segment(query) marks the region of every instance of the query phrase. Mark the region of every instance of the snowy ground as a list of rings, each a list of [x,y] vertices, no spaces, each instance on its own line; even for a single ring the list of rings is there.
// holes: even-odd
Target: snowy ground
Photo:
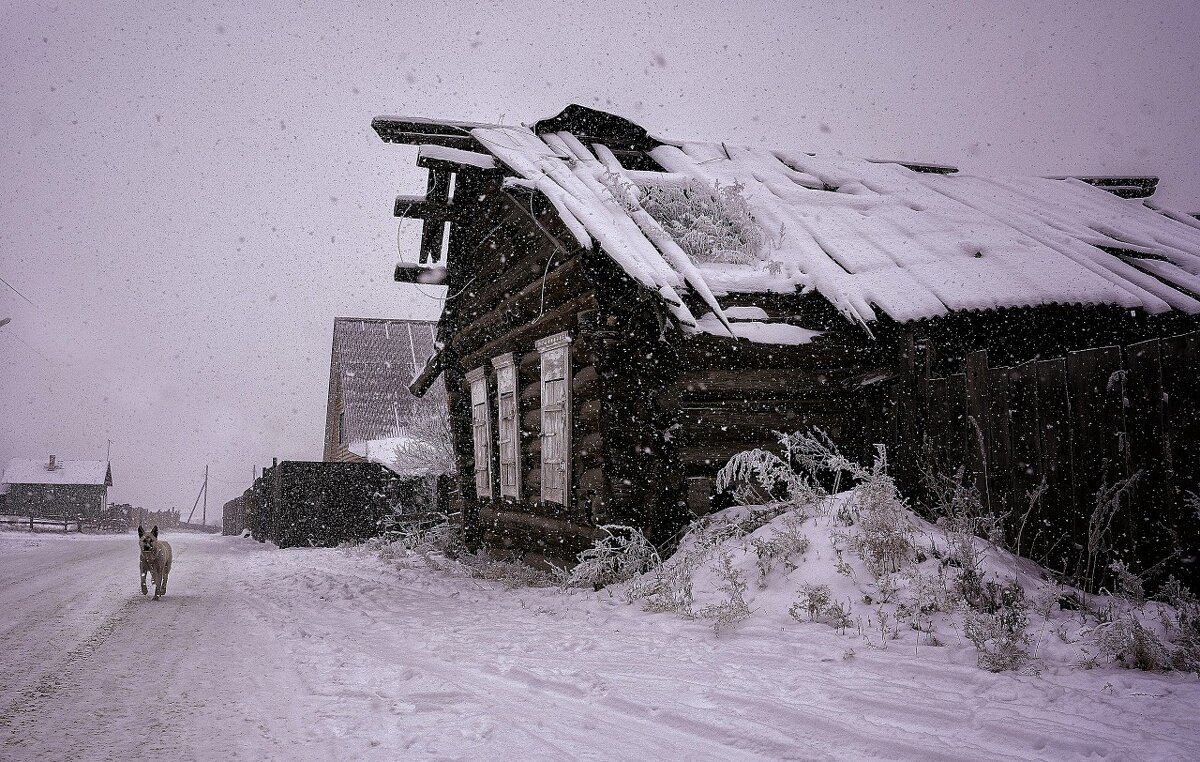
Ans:
[[[971,664],[950,663],[934,649],[847,652],[848,641],[825,626],[747,624],[716,636],[708,625],[650,613],[603,594],[522,588],[397,567],[363,550],[279,550],[247,540],[192,534],[169,535],[177,558],[167,598],[156,603],[138,594],[134,537],[3,533],[0,543],[0,759],[721,759],[1200,759],[1200,684],[1194,676],[1144,674],[1114,668],[1049,670],[1038,676],[987,673]]]

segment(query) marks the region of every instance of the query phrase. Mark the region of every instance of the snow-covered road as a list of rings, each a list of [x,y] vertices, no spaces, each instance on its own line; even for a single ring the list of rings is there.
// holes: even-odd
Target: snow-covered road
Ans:
[[[863,649],[847,657],[848,640],[821,626],[747,625],[718,637],[704,624],[648,613],[602,594],[520,589],[387,564],[364,550],[280,550],[241,539],[182,534],[169,535],[176,557],[167,598],[156,603],[138,594],[134,536],[68,536],[1,533],[0,549],[0,759],[721,759],[1058,759],[1096,756],[1117,759],[1200,759],[1199,684],[1195,677],[1149,675],[1112,669],[1024,676],[994,675],[929,648],[917,653]]]

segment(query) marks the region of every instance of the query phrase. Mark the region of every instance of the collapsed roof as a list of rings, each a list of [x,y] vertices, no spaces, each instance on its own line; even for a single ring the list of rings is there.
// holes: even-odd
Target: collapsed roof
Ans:
[[[442,147],[424,152],[421,162],[447,162],[466,168],[486,169],[494,156],[506,169],[506,187],[527,187],[544,194],[579,245],[589,250],[598,245],[631,277],[661,296],[682,325],[694,328],[698,322],[680,295],[689,290],[704,301],[717,319],[726,323],[719,297],[731,293],[817,291],[848,318],[867,325],[882,314],[901,322],[937,317],[954,311],[1069,303],[1115,305],[1158,313],[1174,310],[1200,314],[1200,221],[1147,201],[1157,181],[1152,178],[977,177],[949,167],[816,155],[799,150],[771,150],[718,143],[664,141],[622,118],[573,105],[557,116],[528,127],[484,125],[380,116],[373,125],[385,140]],[[738,262],[696,262],[638,200],[647,189],[696,187],[697,182],[714,189],[734,189],[765,234],[753,256]]]

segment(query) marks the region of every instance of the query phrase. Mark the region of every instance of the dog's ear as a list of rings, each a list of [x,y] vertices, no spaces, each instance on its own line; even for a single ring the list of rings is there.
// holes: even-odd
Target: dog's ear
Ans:
[[[151,533],[156,539],[158,536],[158,529],[157,525],[154,525]]]
[[[145,531],[142,525],[138,525],[138,534],[139,538],[144,536],[145,532]]]

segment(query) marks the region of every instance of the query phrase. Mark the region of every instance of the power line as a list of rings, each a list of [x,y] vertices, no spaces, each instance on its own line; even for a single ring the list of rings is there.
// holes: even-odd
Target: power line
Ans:
[[[11,290],[23,299],[32,306],[36,307],[38,306],[34,303],[23,294],[1,277],[0,278],[0,282],[2,282]]]

